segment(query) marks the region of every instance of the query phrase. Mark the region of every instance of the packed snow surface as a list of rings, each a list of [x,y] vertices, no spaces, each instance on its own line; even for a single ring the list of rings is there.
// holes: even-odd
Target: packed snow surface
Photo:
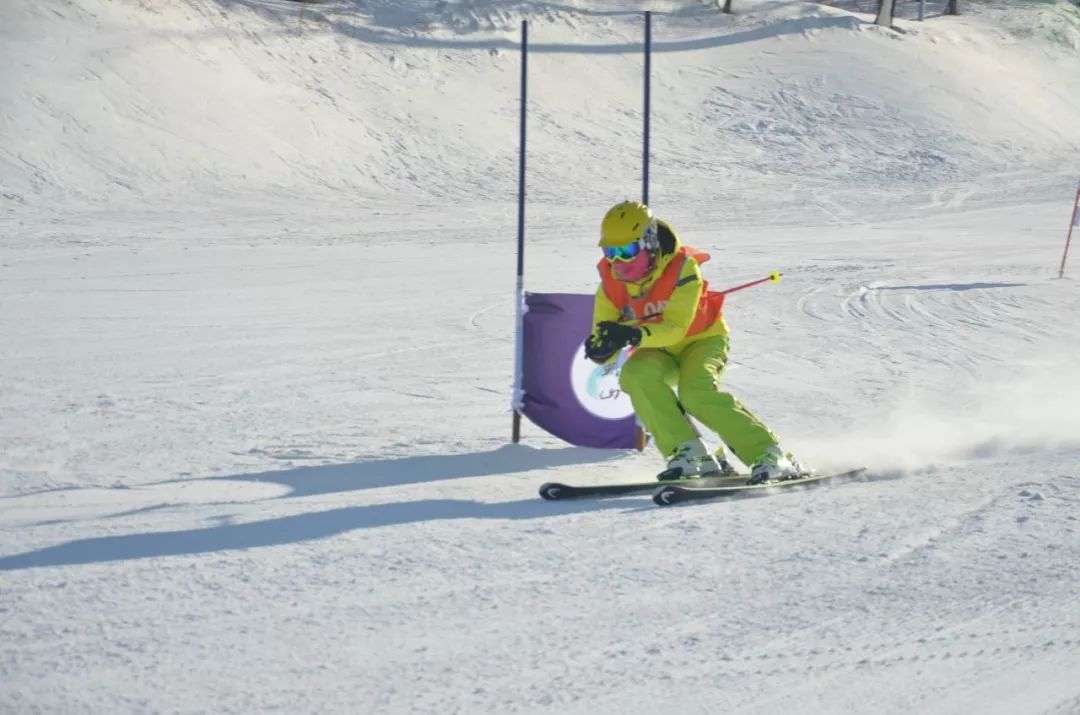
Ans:
[[[696,0],[326,0],[5,0],[0,6],[0,711],[126,713],[1046,713],[1080,713],[1080,303],[1075,262],[1056,278],[1080,175],[1080,9],[1068,2],[961,2],[962,15],[912,20],[917,3],[902,2],[895,28],[873,26],[872,3],[735,0],[735,16]],[[522,444],[510,445],[521,20],[530,21],[526,287],[532,291],[592,292],[598,222],[609,204],[641,194],[642,10],[653,9],[651,205],[690,243],[714,254],[705,274],[717,289],[782,270],[784,280],[731,296],[726,307],[734,345],[724,384],[781,435],[784,447],[822,471],[867,464],[866,480],[662,510],[644,496],[550,504],[536,497],[541,482],[640,480],[663,467],[659,455],[574,449],[525,424]]]

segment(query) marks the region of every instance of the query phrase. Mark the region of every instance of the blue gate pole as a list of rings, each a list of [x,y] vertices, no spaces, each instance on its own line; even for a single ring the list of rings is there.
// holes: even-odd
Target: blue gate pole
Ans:
[[[513,412],[512,433],[512,443],[520,442],[521,412],[523,408],[522,375],[523,353],[524,283],[525,193],[526,159],[527,66],[528,50],[527,21],[523,20],[521,24],[521,59],[520,104],[519,169],[517,258],[515,299],[516,303],[516,326],[514,379],[512,403]]]
[[[643,145],[642,202],[648,206],[649,200],[650,129],[651,88],[651,11],[645,11],[644,76],[643,138]],[[636,431],[636,447],[639,452],[645,449],[647,437],[639,419]]]
[[[649,171],[650,149],[650,132],[651,68],[651,11],[645,11],[644,85],[644,102],[643,151],[643,179],[642,202],[648,205],[649,201]]]

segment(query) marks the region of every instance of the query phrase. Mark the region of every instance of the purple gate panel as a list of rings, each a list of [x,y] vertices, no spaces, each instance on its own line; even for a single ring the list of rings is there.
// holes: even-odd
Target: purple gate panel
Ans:
[[[619,371],[626,358],[626,352],[610,365],[598,366],[584,357],[584,343],[592,327],[593,295],[526,292],[523,323],[522,392],[520,398],[521,412],[542,429],[574,445],[599,448],[634,448],[636,444],[636,421],[629,398],[618,388]]]

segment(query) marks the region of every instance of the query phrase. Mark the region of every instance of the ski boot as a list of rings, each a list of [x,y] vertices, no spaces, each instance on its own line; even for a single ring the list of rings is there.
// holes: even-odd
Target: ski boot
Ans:
[[[721,466],[710,452],[701,439],[693,439],[680,444],[671,454],[668,459],[667,468],[658,475],[658,480],[664,481],[709,476],[720,476]]]
[[[800,478],[809,474],[793,457],[790,453],[784,453],[779,446],[775,445],[768,449],[751,467],[751,476],[747,484],[753,485],[769,482],[782,481]]]

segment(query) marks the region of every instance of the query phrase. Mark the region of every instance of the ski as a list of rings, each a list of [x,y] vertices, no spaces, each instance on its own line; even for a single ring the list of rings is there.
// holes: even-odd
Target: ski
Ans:
[[[654,479],[647,481],[606,484],[574,485],[555,482],[544,483],[538,491],[542,498],[548,501],[588,497],[603,497],[655,491],[659,487],[666,484],[701,487],[720,487],[744,484],[748,477],[747,475],[735,475],[726,477],[702,477],[663,481]]]
[[[865,466],[841,472],[824,474],[815,474],[795,479],[757,484],[701,485],[682,483],[663,485],[654,491],[653,500],[657,505],[664,506],[690,501],[740,496],[755,492],[761,492],[820,483],[829,480],[834,480],[858,476],[868,471]]]

